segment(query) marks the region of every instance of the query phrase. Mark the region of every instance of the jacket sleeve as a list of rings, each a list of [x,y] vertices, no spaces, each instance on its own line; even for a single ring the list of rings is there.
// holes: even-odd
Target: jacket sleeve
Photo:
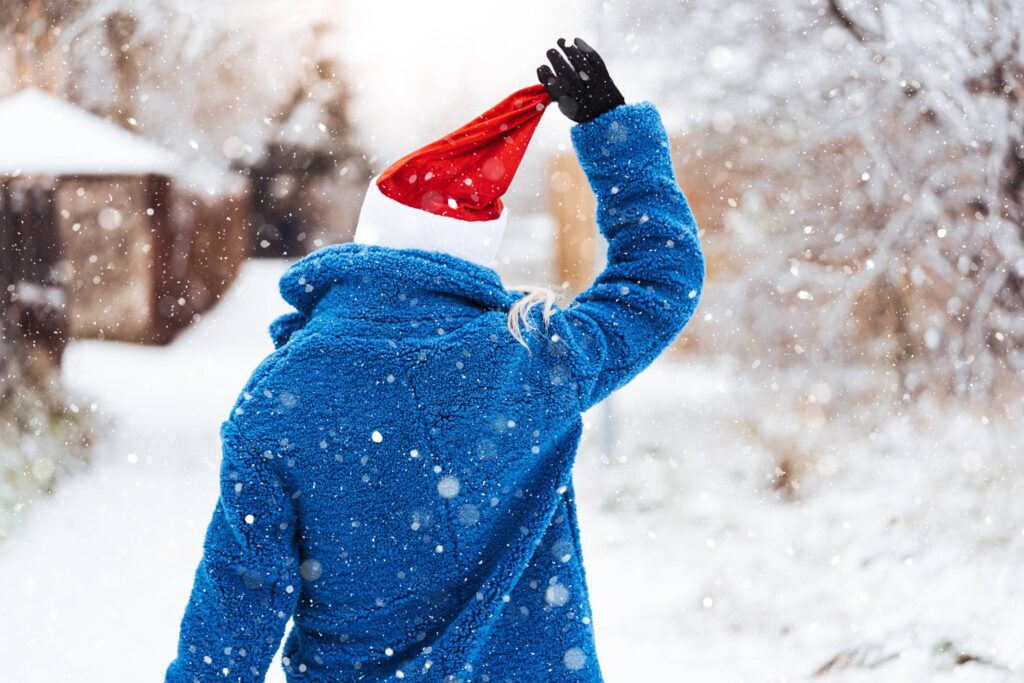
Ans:
[[[221,429],[223,453],[220,496],[205,537],[203,556],[195,575],[194,587],[181,624],[178,655],[167,671],[166,683],[188,683],[212,681],[261,682],[280,643],[286,625],[297,604],[300,588],[293,507],[269,461],[245,439],[230,420]]]
[[[599,402],[650,364],[676,337],[693,314],[703,286],[705,267],[694,218],[675,178],[670,155],[669,140],[656,109],[650,104],[622,105],[595,119],[575,126],[571,131],[575,150],[597,200],[597,225],[608,242],[607,265],[592,285],[553,318],[554,332],[564,337],[569,348],[583,411]]]

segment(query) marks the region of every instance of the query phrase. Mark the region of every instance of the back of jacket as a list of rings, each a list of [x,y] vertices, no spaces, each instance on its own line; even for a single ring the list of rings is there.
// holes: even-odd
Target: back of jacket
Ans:
[[[285,647],[284,664],[290,681],[477,680],[600,681],[572,494],[571,468],[581,430],[581,413],[643,369],[676,336],[693,312],[703,281],[703,262],[691,214],[671,172],[666,135],[652,106],[629,104],[573,129],[573,141],[598,200],[598,222],[609,243],[608,266],[592,287],[547,319],[535,308],[525,347],[506,330],[509,309],[522,293],[504,289],[496,272],[444,254],[349,244],[324,248],[294,265],[282,280],[282,294],[297,310],[274,324],[276,350],[253,374],[223,428],[224,454],[221,492],[168,680],[261,681],[290,617],[295,622]]]

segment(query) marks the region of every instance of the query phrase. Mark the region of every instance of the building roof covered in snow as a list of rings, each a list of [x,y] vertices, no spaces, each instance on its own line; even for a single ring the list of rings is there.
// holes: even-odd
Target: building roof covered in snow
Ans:
[[[105,175],[172,174],[177,166],[177,159],[163,148],[108,121],[55,96],[29,88],[0,100],[0,175]]]

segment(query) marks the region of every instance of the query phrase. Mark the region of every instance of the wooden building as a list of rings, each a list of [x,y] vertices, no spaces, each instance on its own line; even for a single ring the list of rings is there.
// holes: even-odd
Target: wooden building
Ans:
[[[31,278],[23,273],[13,279],[62,290],[66,299],[66,336],[100,338],[147,343],[164,343],[212,304],[232,280],[249,247],[245,223],[247,200],[242,189],[211,197],[174,180],[180,165],[172,155],[145,139],[54,96],[35,90],[25,90],[0,101],[0,200],[9,210],[0,212],[0,221],[7,220],[2,248],[23,261],[32,251]],[[26,264],[4,264],[13,271],[26,271]]]

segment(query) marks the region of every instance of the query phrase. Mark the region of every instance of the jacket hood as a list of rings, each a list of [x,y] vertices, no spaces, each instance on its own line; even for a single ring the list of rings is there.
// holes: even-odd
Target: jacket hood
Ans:
[[[279,286],[282,297],[297,310],[275,320],[270,329],[276,346],[280,346],[314,317],[328,311],[342,316],[391,322],[401,322],[417,316],[479,313],[489,310],[507,311],[521,293],[506,290],[496,271],[445,253],[349,243],[324,247],[295,262],[281,278]]]

